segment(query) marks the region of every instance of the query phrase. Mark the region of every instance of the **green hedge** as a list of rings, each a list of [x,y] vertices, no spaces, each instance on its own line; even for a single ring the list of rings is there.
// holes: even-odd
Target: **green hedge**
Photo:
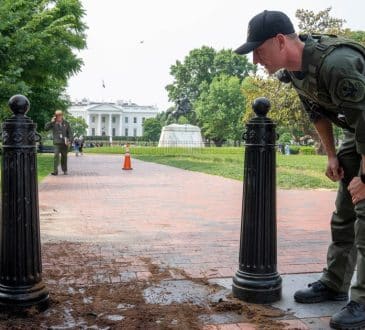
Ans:
[[[290,145],[289,150],[290,148],[290,154],[295,155],[299,154],[306,155],[316,155],[316,151],[314,147],[312,146],[304,146]]]
[[[124,136],[113,136],[112,139],[114,141],[124,141],[133,142],[140,141],[144,141],[144,139],[143,137],[139,137],[129,136],[128,137]],[[110,137],[108,136],[85,136],[84,139],[86,141],[110,141]]]
[[[300,147],[300,154],[305,155],[315,155],[316,153],[316,151],[314,147],[312,146],[302,146],[304,147]]]

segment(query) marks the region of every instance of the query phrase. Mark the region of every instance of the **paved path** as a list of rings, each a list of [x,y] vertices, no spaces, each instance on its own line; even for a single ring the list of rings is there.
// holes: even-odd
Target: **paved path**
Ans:
[[[154,283],[158,280],[162,289],[158,298],[167,299],[184,294],[189,299],[200,291],[193,285],[203,282],[206,289],[206,278],[210,278],[210,283],[219,283],[220,287],[230,288],[232,275],[237,271],[242,193],[242,183],[234,180],[133,160],[134,171],[121,171],[122,156],[87,155],[78,158],[70,157],[70,176],[46,177],[40,186],[41,229],[43,242],[43,263],[45,280],[56,299],[64,299],[65,291],[69,292],[68,303],[74,301],[74,321],[88,302],[72,300],[73,292],[95,287],[106,284],[115,290],[138,287],[138,283]],[[301,306],[292,302],[292,291],[300,285],[316,279],[323,266],[327,247],[330,237],[329,224],[335,193],[330,191],[280,190],[278,194],[278,256],[279,270],[284,276],[283,299],[276,306],[285,310],[289,307],[297,314],[290,313],[285,316],[286,329],[328,329],[329,316],[342,306],[333,305]],[[247,320],[247,315],[233,314],[229,312],[223,315],[217,314],[204,321],[204,330],[255,329],[255,321]],[[55,315],[66,313],[65,319],[69,320],[69,311],[58,310],[62,305],[53,307]],[[92,294],[96,302],[88,308],[96,308],[103,291]],[[134,297],[127,294],[128,303]],[[127,296],[123,293],[117,301]],[[173,291],[180,287],[179,294]],[[275,324],[270,329],[278,329]],[[56,321],[49,321],[50,326]],[[188,288],[183,286],[188,282]]]
[[[133,171],[121,171],[122,156],[87,155],[78,158],[70,157],[70,176],[46,177],[40,187],[41,225],[43,241],[102,242],[113,245],[109,250],[117,248],[124,257],[144,256],[149,257],[156,262],[183,269],[193,277],[231,277],[237,269],[242,191],[242,183],[237,181],[200,173],[181,170],[176,168],[133,160]],[[291,273],[321,272],[330,235],[329,228],[329,221],[336,193],[328,191],[282,190],[278,192],[278,256],[279,270],[282,274]]]

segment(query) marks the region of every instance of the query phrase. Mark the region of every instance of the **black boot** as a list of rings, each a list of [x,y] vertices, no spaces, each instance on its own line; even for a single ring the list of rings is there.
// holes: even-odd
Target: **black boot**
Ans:
[[[346,330],[359,330],[365,328],[365,305],[358,303],[354,301],[350,301],[342,310],[333,315],[330,321],[330,326],[335,329]]]
[[[308,285],[308,289],[300,290],[294,293],[294,297],[295,301],[301,303],[317,303],[329,300],[340,301],[348,301],[348,294],[343,292],[338,292],[331,289],[321,282],[317,281]]]

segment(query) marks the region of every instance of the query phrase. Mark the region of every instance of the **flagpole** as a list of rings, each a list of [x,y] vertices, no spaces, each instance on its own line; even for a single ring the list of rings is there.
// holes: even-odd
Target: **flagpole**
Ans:
[[[104,91],[106,87],[104,79],[102,79],[101,94],[101,102],[104,103],[105,101],[105,95]]]

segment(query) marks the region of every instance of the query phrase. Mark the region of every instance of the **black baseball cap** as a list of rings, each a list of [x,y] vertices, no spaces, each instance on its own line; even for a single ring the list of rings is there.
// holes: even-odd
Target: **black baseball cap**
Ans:
[[[288,16],[282,12],[278,11],[271,11],[265,10],[252,18],[249,22],[248,27],[247,38],[247,42],[234,51],[240,55],[246,54],[252,51],[269,39],[276,36],[278,34],[283,34],[285,35],[294,33],[295,31],[292,23]]]

